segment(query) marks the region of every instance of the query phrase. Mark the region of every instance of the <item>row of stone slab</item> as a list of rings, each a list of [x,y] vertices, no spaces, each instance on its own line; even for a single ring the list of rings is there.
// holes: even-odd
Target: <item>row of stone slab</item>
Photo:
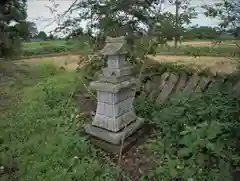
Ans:
[[[219,80],[219,79],[211,77],[196,75],[197,74],[189,75],[185,73],[163,72],[162,74],[154,75],[147,77],[144,78],[145,81],[142,81],[142,86],[140,95],[151,99],[156,101],[156,103],[163,102],[167,100],[172,96],[177,94],[181,92],[185,95],[189,95],[195,93],[202,93],[213,87],[218,85],[222,85],[222,84],[227,86],[229,90],[236,92],[240,89],[240,80],[236,82],[235,83],[226,79]]]

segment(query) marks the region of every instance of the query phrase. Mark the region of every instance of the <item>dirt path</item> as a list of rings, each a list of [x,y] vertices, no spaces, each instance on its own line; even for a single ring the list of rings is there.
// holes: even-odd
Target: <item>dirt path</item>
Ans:
[[[235,59],[231,59],[226,57],[210,57],[204,56],[195,58],[190,56],[169,56],[160,55],[156,56],[149,56],[151,59],[160,63],[165,62],[172,62],[178,64],[183,64],[195,69],[199,70],[205,69],[209,69],[214,73],[218,72],[227,73],[231,73],[237,70],[237,62]],[[76,69],[81,63],[81,56],[79,55],[64,55],[62,56],[52,57],[34,58],[15,61],[19,63],[36,64],[53,64],[64,68],[69,71],[76,70]]]

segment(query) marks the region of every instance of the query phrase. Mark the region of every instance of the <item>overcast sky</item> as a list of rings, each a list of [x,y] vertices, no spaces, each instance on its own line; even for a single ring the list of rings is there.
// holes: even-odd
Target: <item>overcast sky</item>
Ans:
[[[38,30],[48,32],[54,29],[57,25],[56,23],[50,23],[54,20],[54,16],[51,12],[46,6],[52,6],[52,4],[48,1],[50,0],[29,0],[28,3],[28,20],[30,21],[34,21],[37,25]],[[200,9],[197,10],[199,14],[197,19],[192,20],[192,25],[197,25],[195,24],[206,26],[213,26],[217,25],[217,20],[215,19],[206,18],[202,13]],[[59,4],[58,11],[59,13],[63,13],[70,6],[73,1],[74,0],[55,0],[56,3]],[[211,3],[215,0],[192,0],[194,6],[198,6],[204,3]],[[174,12],[174,7],[170,7],[167,5],[164,7],[169,11]]]

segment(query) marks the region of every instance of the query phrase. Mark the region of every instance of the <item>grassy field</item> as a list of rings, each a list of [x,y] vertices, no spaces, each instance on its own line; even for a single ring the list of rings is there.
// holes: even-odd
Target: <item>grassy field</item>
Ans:
[[[53,41],[36,42],[28,42],[23,44],[23,48],[27,49],[38,48],[46,47],[55,46],[66,46],[67,44],[67,42],[63,40],[55,40]]]
[[[211,56],[220,57],[227,56],[238,57],[240,56],[239,49],[235,46],[233,42],[229,41],[224,41],[220,44],[214,45],[209,41],[188,41],[184,42],[176,49],[173,46],[173,42],[168,42],[169,47],[163,46],[159,46],[157,49],[157,54],[164,55],[171,55],[204,56]],[[22,55],[23,57],[36,56],[45,56],[58,53],[72,53],[70,52],[79,53],[84,52],[91,51],[91,48],[86,45],[83,41],[76,41],[68,40],[70,41],[59,40],[54,41],[38,42],[29,43],[25,43]]]
[[[39,48],[53,46],[69,46],[71,44],[71,40],[69,44],[67,41],[63,40],[54,40],[54,41],[36,42],[32,42],[24,43],[24,48]],[[183,41],[181,45],[179,46],[211,46],[214,44],[211,41],[207,40],[195,40],[191,41]],[[228,40],[225,41],[221,41],[223,42],[218,45],[218,46],[222,46],[226,47],[231,46],[235,46],[235,45],[232,41]],[[170,41],[169,40],[168,45],[173,46],[174,44],[174,42]]]

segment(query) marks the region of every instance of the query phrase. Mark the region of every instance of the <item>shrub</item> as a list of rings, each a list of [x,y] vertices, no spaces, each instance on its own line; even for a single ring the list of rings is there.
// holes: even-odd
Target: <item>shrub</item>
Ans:
[[[153,112],[151,116],[153,121],[157,126],[157,137],[150,142],[149,146],[159,159],[158,162],[158,167],[145,180],[167,181],[178,180],[182,181],[190,179],[194,180],[213,181],[223,180],[230,181],[232,176],[232,172],[235,166],[239,165],[239,157],[237,156],[236,145],[236,141],[240,138],[239,131],[240,126],[239,119],[239,99],[227,95],[219,90],[217,92],[211,91],[202,95],[192,96],[189,100],[182,96],[163,105],[159,105]]]

